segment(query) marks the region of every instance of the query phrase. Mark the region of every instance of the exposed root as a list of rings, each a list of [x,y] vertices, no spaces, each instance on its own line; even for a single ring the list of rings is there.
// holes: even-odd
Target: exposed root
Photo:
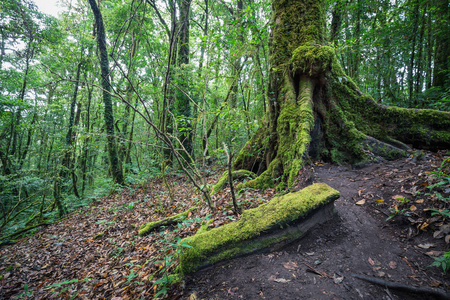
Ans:
[[[400,291],[409,293],[418,294],[429,297],[431,296],[437,299],[447,300],[450,299],[450,294],[445,293],[435,289],[425,288],[419,288],[399,283],[395,283],[367,276],[356,274],[350,274],[354,277],[368,282],[374,284],[388,288]]]

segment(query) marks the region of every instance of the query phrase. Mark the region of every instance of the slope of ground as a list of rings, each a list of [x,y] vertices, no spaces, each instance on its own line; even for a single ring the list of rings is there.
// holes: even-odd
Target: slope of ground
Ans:
[[[435,287],[445,292],[450,280],[440,269],[426,267],[434,261],[430,256],[438,256],[449,247],[437,232],[449,222],[440,216],[431,217],[428,207],[447,208],[432,195],[425,195],[426,187],[433,178],[428,172],[436,171],[443,159],[442,154],[427,153],[420,161],[414,155],[407,159],[375,164],[359,170],[352,170],[346,167],[323,164],[315,166],[315,181],[324,182],[341,192],[341,198],[336,202],[337,214],[334,220],[311,232],[305,238],[278,252],[254,255],[237,259],[199,272],[187,279],[183,287],[169,290],[169,297],[188,299],[410,299],[410,294],[398,294],[352,277],[352,273],[367,275],[383,280],[421,287]],[[183,249],[177,242],[181,238],[195,233],[201,223],[209,221],[209,227],[216,227],[235,220],[227,188],[214,196],[219,212],[211,217],[195,190],[182,175],[174,175],[164,184],[162,180],[152,181],[142,186],[126,189],[70,215],[65,219],[18,241],[15,245],[0,247],[0,299],[150,299],[159,292],[161,296],[168,291],[167,275],[177,263],[177,252]],[[199,206],[184,223],[174,227],[164,228],[140,239],[137,235],[140,224],[161,219],[192,207]],[[272,198],[274,191],[247,190],[237,197],[242,208],[254,207]],[[222,170],[210,171],[209,183],[216,182]],[[398,214],[390,222],[385,221],[392,210]],[[443,197],[448,197],[449,191],[441,187]]]

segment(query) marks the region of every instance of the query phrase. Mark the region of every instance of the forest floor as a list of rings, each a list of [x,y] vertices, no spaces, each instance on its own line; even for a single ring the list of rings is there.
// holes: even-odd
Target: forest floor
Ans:
[[[150,299],[158,292],[167,292],[170,298],[183,299],[427,299],[427,295],[421,295],[375,285],[357,278],[352,274],[359,274],[387,282],[448,292],[450,285],[450,278],[438,267],[428,267],[436,257],[449,250],[450,229],[449,218],[442,214],[432,215],[431,209],[449,209],[428,187],[438,181],[432,172],[437,171],[444,158],[442,153],[423,152],[405,159],[373,164],[362,169],[354,170],[346,166],[318,163],[314,166],[315,182],[323,182],[340,191],[341,196],[335,203],[337,213],[334,219],[308,233],[304,238],[277,252],[257,254],[239,258],[202,270],[187,278],[183,285],[175,289],[169,287],[163,276],[172,270],[176,264],[176,253],[181,250],[177,240],[195,233],[202,221],[213,220],[208,227],[217,227],[232,221],[234,217],[228,188],[214,196],[219,212],[212,217],[193,187],[180,175],[169,176],[166,184],[161,178],[133,188],[125,189],[71,214],[63,220],[24,238],[13,245],[0,247],[0,299]],[[201,207],[190,215],[189,219],[178,226],[165,228],[144,237],[137,237],[140,224],[164,218],[194,206]],[[238,201],[243,208],[255,207],[273,197],[274,190],[248,190],[238,195]],[[221,174],[221,169],[210,169],[208,181],[215,182]],[[450,186],[439,186],[440,196],[449,198]]]

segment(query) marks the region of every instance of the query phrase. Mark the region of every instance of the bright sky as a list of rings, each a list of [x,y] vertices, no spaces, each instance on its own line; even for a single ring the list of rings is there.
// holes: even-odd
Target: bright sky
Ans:
[[[35,3],[38,7],[41,12],[52,15],[56,17],[57,17],[58,13],[62,10],[59,6],[58,0],[34,0]]]

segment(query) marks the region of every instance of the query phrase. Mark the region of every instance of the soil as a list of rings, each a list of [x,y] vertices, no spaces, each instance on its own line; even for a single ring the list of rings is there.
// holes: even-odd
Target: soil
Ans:
[[[427,152],[420,160],[413,156],[407,159],[378,163],[356,170],[347,167],[327,164],[316,164],[314,182],[323,182],[340,191],[341,196],[335,203],[337,213],[334,219],[308,233],[304,238],[277,252],[257,254],[239,258],[202,270],[191,276],[186,281],[183,297],[189,299],[435,299],[430,293],[421,294],[402,291],[373,284],[354,277],[357,274],[391,283],[438,290],[449,296],[449,276],[442,273],[441,269],[429,266],[434,260],[429,256],[448,251],[448,245],[441,239],[434,238],[433,234],[443,223],[433,219],[427,209],[430,200],[424,200],[429,171],[438,167],[439,156]],[[399,211],[406,206],[405,215],[400,213],[391,220],[386,220],[396,206]],[[399,196],[404,197],[405,204],[398,200]]]

